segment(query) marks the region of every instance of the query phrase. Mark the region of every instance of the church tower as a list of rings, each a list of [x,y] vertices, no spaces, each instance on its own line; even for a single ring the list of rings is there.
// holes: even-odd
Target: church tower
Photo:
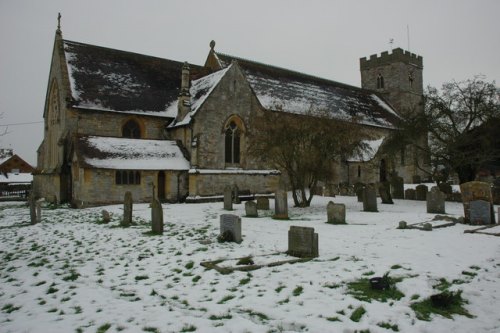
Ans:
[[[368,58],[360,58],[361,82],[362,88],[373,90],[385,97],[399,113],[402,116],[415,112],[423,112],[423,58],[400,48],[396,48],[390,53],[386,51],[382,52],[380,56],[372,55]]]

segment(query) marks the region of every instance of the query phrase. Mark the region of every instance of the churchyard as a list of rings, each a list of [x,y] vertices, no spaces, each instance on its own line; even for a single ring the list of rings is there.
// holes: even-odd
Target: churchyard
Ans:
[[[380,196],[374,200],[374,189],[369,189],[360,203],[357,196],[315,197],[310,208],[293,208],[288,193],[288,207],[281,202],[276,213],[273,199],[268,203],[261,199],[256,204],[225,202],[190,204],[163,204],[162,220],[156,204],[133,204],[131,219],[124,220],[124,204],[78,210],[39,203],[32,209],[42,211],[31,225],[29,206],[19,203],[0,203],[0,326],[2,332],[371,332],[500,332],[500,236],[500,226],[472,233],[464,231],[477,230],[479,226],[454,223],[465,214],[462,202],[430,203],[425,201],[393,199],[394,204],[382,204]],[[220,242],[216,239],[228,229],[237,242]],[[152,207],[160,224],[151,227]],[[383,288],[370,286],[370,279],[376,277]],[[456,301],[450,305],[438,306],[443,299]],[[302,257],[296,255],[303,250],[310,254]],[[130,216],[130,207],[125,207],[126,216]],[[472,203],[471,217],[477,213]]]

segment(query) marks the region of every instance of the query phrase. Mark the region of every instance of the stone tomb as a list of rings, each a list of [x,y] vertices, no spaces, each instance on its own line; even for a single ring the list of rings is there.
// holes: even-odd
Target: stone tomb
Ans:
[[[415,190],[413,189],[406,189],[405,192],[405,199],[408,200],[415,200],[416,196],[415,198]]]
[[[220,235],[223,235],[228,232],[232,235],[232,241],[239,243],[242,242],[242,229],[241,218],[235,215],[231,214],[221,214],[220,217]]]
[[[257,200],[257,209],[260,210],[268,210],[270,209],[269,200],[267,197],[258,197]]]
[[[314,228],[310,227],[291,226],[288,232],[288,249],[287,254],[297,257],[302,258],[310,258],[319,256],[318,245],[318,234],[314,232]]]
[[[258,217],[258,215],[257,204],[253,201],[247,201],[245,204],[245,212],[247,217]]]
[[[435,186],[430,189],[432,190],[427,193],[427,213],[438,214],[445,214],[445,206],[446,194],[440,191],[440,189],[436,186]]]
[[[224,189],[224,210],[229,210],[229,211],[233,210],[233,197],[232,199],[233,192],[232,188],[230,186],[226,186]]]
[[[287,192],[283,190],[280,189],[276,191],[275,196],[275,214],[272,218],[281,219],[289,219],[288,215],[287,196]]]
[[[375,188],[371,185],[367,185],[364,189],[363,194],[363,210],[366,212],[378,212],[377,205],[377,199],[376,192]]]
[[[476,181],[471,181],[473,182],[464,183],[460,185],[464,210],[465,223],[471,223],[475,224],[482,221],[489,221],[489,223],[493,224],[495,223],[495,219],[493,201],[491,191],[491,185],[488,183]],[[490,218],[485,220],[477,219],[477,214],[475,222],[471,219],[470,212],[470,205],[472,201],[476,201],[479,200],[486,201],[489,205]]]
[[[415,191],[415,199],[421,201],[425,201],[427,196],[428,188],[426,185],[420,184],[422,185],[417,185]]]
[[[345,224],[346,222],[346,209],[345,204],[336,204],[331,201],[330,201],[327,206],[327,223],[336,224]]]

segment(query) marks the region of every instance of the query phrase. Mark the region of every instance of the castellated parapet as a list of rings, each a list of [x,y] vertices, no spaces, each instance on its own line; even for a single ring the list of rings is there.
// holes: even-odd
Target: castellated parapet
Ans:
[[[369,69],[377,67],[384,65],[400,62],[413,65],[419,67],[417,68],[423,69],[423,60],[422,56],[417,55],[408,51],[404,51],[404,50],[400,48],[396,48],[390,53],[387,51],[382,52],[380,56],[376,54],[372,55],[368,58],[366,57],[360,58],[360,66],[361,70]]]

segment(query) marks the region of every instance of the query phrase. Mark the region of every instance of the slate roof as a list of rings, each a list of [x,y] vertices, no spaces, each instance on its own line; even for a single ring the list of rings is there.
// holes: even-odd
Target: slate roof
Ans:
[[[183,63],[170,60],[70,41],[64,39],[63,43],[73,100],[72,105],[79,108],[145,114],[167,117],[166,109],[173,101],[177,100],[181,84],[181,71]],[[198,66],[190,65],[191,71],[194,75],[202,69]]]
[[[311,110],[327,110],[332,113],[332,117],[336,119],[351,121],[355,119],[363,124],[380,127],[393,128],[393,124],[398,118],[397,114],[391,106],[379,96],[372,91],[313,76],[236,57],[220,53],[215,53],[221,67],[228,67],[234,59],[242,69],[261,104],[267,109],[303,114]]]
[[[172,140],[151,140],[110,137],[89,136],[84,136],[76,138],[76,153],[80,166],[105,169],[130,170],[190,170],[190,164],[177,142]]]

